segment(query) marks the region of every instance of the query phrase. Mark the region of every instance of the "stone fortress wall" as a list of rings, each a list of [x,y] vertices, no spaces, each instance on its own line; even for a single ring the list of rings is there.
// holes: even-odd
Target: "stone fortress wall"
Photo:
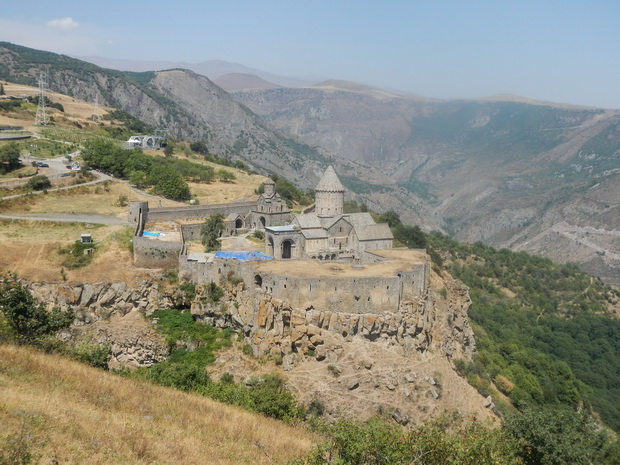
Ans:
[[[215,259],[211,262],[203,263],[188,261],[186,256],[182,256],[179,263],[179,275],[182,279],[196,284],[212,282],[221,283],[228,277],[233,275],[243,279],[247,289],[257,294],[265,293],[273,297],[287,302],[293,307],[301,309],[319,309],[324,311],[337,312],[345,310],[349,313],[373,313],[396,312],[403,301],[413,301],[425,293],[430,284],[430,262],[428,258],[412,263],[405,267],[390,270],[391,274],[383,274],[383,270],[373,274],[373,265],[366,265],[362,272],[350,264],[342,264],[328,263],[320,265],[311,261],[288,262],[291,272],[285,272],[274,270],[269,262],[244,261],[229,259]],[[306,268],[313,266],[319,270],[313,276],[296,274],[292,270],[297,267]],[[321,268],[336,270],[335,275],[328,275],[320,272]]]
[[[197,220],[203,221],[207,217],[217,213],[223,213],[225,216],[231,213],[238,213],[246,215],[256,208],[257,202],[248,200],[221,204],[203,205],[176,207],[170,207],[150,208],[147,202],[132,201],[129,206],[128,218],[129,222],[134,224],[138,223],[141,214],[143,223],[154,222],[174,221]]]

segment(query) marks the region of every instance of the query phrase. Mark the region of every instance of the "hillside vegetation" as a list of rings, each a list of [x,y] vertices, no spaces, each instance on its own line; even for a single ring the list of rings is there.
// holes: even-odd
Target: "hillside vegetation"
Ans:
[[[204,398],[138,381],[125,379],[57,356],[43,354],[28,348],[0,345],[0,422],[3,426],[0,436],[0,459],[5,454],[21,457],[11,448],[18,448],[33,455],[33,460],[6,463],[23,463],[102,464],[120,463],[233,464],[283,463],[307,453],[317,439],[301,429]]]
[[[461,244],[437,233],[426,237],[437,259],[453,276],[469,286],[472,303],[470,315],[474,324],[478,351],[473,362],[457,362],[458,369],[484,394],[498,398],[496,387],[520,410],[543,406],[592,407],[606,424],[620,431],[620,321],[617,314],[620,309],[620,293],[571,265],[558,265],[550,260],[504,249],[499,250],[480,244]]]

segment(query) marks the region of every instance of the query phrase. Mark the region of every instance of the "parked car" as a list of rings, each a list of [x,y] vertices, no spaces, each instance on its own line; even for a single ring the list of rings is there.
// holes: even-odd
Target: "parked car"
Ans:
[[[49,167],[49,164],[41,162],[37,162],[36,165],[39,167],[47,167],[45,168]]]

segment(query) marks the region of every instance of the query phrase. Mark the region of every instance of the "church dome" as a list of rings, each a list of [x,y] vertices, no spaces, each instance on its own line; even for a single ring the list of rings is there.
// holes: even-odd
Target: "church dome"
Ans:
[[[345,192],[345,187],[341,183],[333,167],[330,165],[326,170],[316,187],[314,191],[331,192]]]

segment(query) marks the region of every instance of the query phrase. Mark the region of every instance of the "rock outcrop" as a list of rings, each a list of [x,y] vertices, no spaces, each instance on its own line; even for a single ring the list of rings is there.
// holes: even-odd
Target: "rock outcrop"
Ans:
[[[73,307],[76,317],[70,330],[65,333],[65,337],[78,341],[86,339],[99,344],[106,344],[110,346],[111,352],[108,364],[110,368],[150,366],[158,362],[166,360],[169,354],[169,348],[161,336],[144,317],[158,308],[173,307],[176,297],[174,291],[165,290],[156,282],[141,279],[134,288],[124,283],[87,283],[77,286],[71,286],[63,284],[22,283],[31,290],[34,297],[46,303],[50,306]]]
[[[432,348],[446,357],[470,357],[476,349],[473,333],[468,321],[467,312],[471,303],[467,287],[458,281],[436,276],[435,281],[443,285],[441,293],[431,288],[415,300],[403,301],[396,312],[368,313],[349,313],[345,307],[339,312],[311,308],[307,309],[295,308],[285,301],[274,298],[267,292],[262,293],[259,299],[255,298],[256,293],[244,290],[243,285],[229,286],[225,300],[216,304],[205,304],[198,299],[192,306],[192,312],[197,319],[220,327],[232,326],[243,333],[245,339],[251,346],[255,355],[269,354],[285,356],[285,367],[294,365],[295,361],[309,355],[320,361],[325,360],[331,363],[337,361],[343,352],[343,345],[355,338],[380,343],[403,355],[422,353]]]

